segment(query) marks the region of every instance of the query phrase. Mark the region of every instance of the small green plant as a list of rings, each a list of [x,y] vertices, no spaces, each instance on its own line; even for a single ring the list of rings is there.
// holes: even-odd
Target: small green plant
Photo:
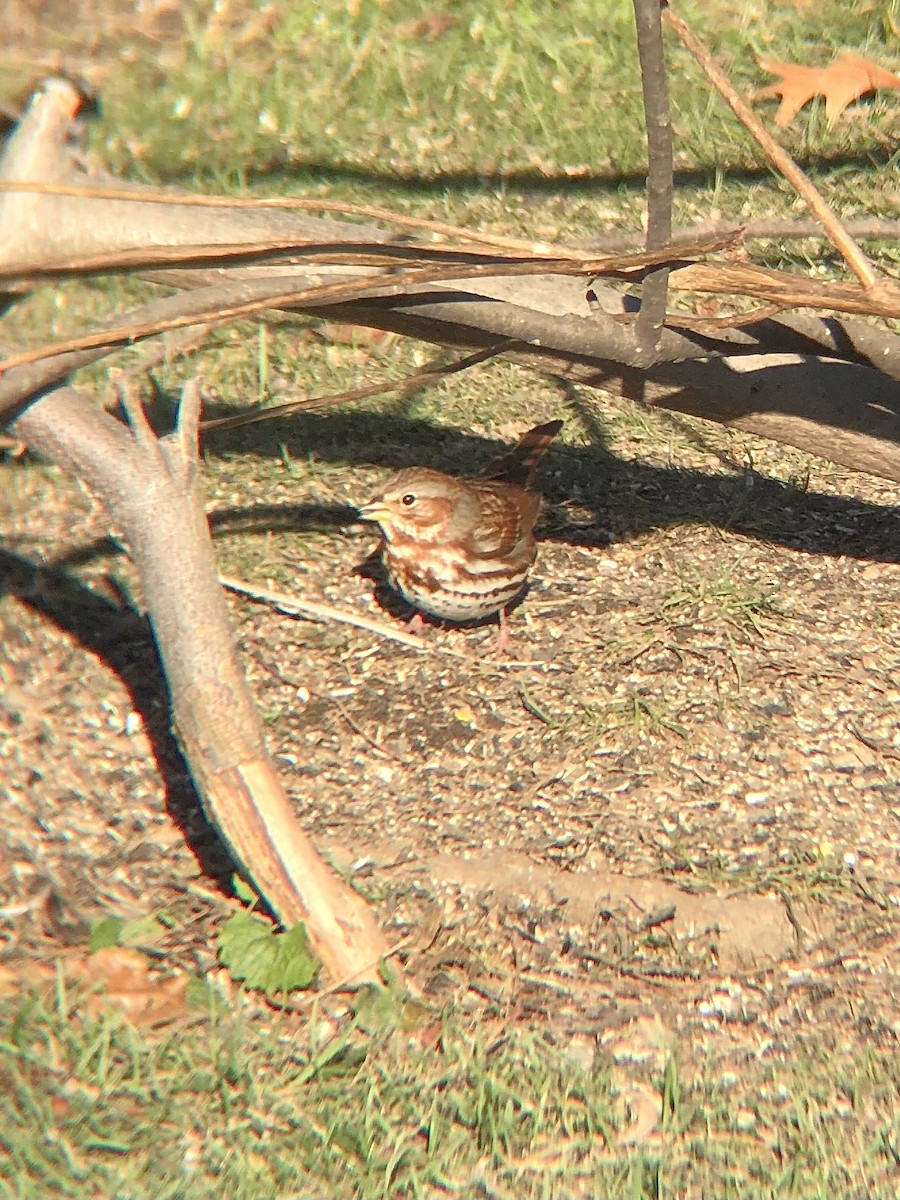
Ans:
[[[124,919],[112,916],[103,918],[92,927],[88,943],[89,954],[112,946],[141,947],[153,946],[160,942],[166,932],[173,925],[171,919],[164,913],[155,913],[132,919]]]
[[[250,910],[233,913],[223,925],[218,936],[219,957],[234,977],[250,988],[259,990],[269,997],[283,997],[291,991],[309,987],[317,975],[319,964],[310,950],[305,926],[302,922],[283,932],[277,932],[270,923]],[[235,877],[235,888],[241,899],[255,905],[259,900],[245,882]]]
[[[605,702],[581,703],[582,721],[591,731],[592,736],[597,737],[614,732],[625,732],[636,738],[646,735],[657,736],[673,733],[682,738],[689,736],[686,727],[670,714],[664,696],[658,695],[651,697],[639,688],[630,688],[624,696],[616,696]]]

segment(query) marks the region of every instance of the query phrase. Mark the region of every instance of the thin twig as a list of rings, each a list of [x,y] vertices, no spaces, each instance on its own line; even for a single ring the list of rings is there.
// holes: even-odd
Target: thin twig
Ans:
[[[634,6],[641,74],[648,153],[647,191],[647,225],[646,250],[655,250],[671,241],[673,185],[673,155],[671,121],[659,0],[634,0]],[[639,364],[650,366],[658,356],[661,334],[666,315],[669,270],[663,267],[644,278],[641,288],[641,305],[635,328],[636,347]]]
[[[184,383],[177,412],[176,436],[182,467],[186,475],[193,469],[198,457],[200,418],[202,407],[202,378],[195,376]]]
[[[147,450],[157,445],[157,437],[149,423],[135,380],[126,378],[120,368],[113,368],[110,373],[112,385],[119,403],[137,444]]]
[[[378,742],[376,738],[371,735],[356,721],[340,698],[336,696],[329,697],[351,729],[379,754],[396,762],[402,766],[408,767],[412,766],[410,760],[404,758]]]
[[[297,615],[324,622],[334,621],[350,625],[398,642],[420,652],[437,649],[428,644],[424,639],[375,619],[355,614],[327,604],[308,600],[289,594],[277,592],[251,585],[230,576],[220,575],[219,582],[228,589],[268,604],[290,615]],[[465,657],[442,647],[439,652]]]
[[[665,7],[663,16],[706,75],[709,80],[748,131],[752,135],[777,171],[790,183],[820,221],[834,244],[866,290],[886,300],[895,289],[877,273],[866,256],[811,181],[790,156],[775,140],[716,63],[704,45],[686,22],[670,8]]]
[[[323,244],[321,237],[294,237],[269,237],[232,244],[219,242],[146,245],[134,248],[120,247],[109,251],[4,267],[0,263],[0,280],[35,280],[85,274],[129,272],[156,269],[194,268],[211,265],[253,265],[270,263],[296,266],[300,260],[317,266],[345,265],[389,268],[395,263],[409,267],[448,264],[491,264],[497,262],[554,262],[560,258],[580,261],[585,252],[563,246],[552,249],[546,247],[538,254],[472,244],[462,245],[443,243],[357,241],[346,239],[341,242]]]
[[[877,739],[867,735],[852,723],[848,723],[847,727],[850,733],[858,739],[866,747],[887,758],[900,761],[900,751],[891,743],[883,739]]]
[[[745,313],[728,313],[721,316],[699,317],[680,312],[668,313],[666,319],[667,328],[705,334],[713,334],[722,330],[737,330],[766,320],[770,320],[785,310],[785,306],[780,304],[770,304],[760,306]]]
[[[335,394],[308,398],[276,405],[253,413],[209,420],[202,423],[201,428],[204,432],[215,429],[231,429],[254,423],[285,417],[301,411],[316,411],[329,407],[395,391],[406,391],[416,387],[429,385],[444,377],[461,371],[497,356],[515,346],[523,346],[515,339],[508,339],[491,347],[485,348],[448,364],[431,363],[421,371],[397,380],[388,380]]]
[[[693,264],[684,268],[674,268],[670,276],[670,289],[752,297],[769,304],[778,304],[784,307],[802,307],[877,315],[897,319],[900,315],[900,290],[891,295],[882,289],[866,290],[854,281],[823,281],[757,266],[753,263],[719,260],[712,264]]]
[[[288,614],[325,622],[334,621],[363,629],[380,637],[395,641],[421,652],[430,653],[452,657],[471,663],[480,657],[458,651],[447,646],[437,644],[376,619],[364,617],[330,605],[250,585],[234,577],[219,575],[219,582],[223,587],[270,605]],[[523,669],[543,665],[537,660],[510,660],[493,663],[494,670]]]
[[[769,240],[783,240],[806,239],[829,240],[820,223],[809,219],[790,219],[770,217],[741,223],[733,221],[703,221],[691,226],[673,227],[671,244],[678,245],[683,239],[693,239],[705,234],[726,233],[739,234],[744,242],[760,239]],[[897,241],[900,237],[900,221],[870,217],[847,220],[844,226],[854,238],[861,240],[888,240]],[[611,251],[640,246],[646,239],[642,231],[616,231],[608,230],[581,244],[586,249]]]
[[[538,255],[563,256],[568,253],[577,256],[591,249],[625,249],[638,246],[646,240],[642,231],[607,232],[578,245],[569,247],[486,233],[369,206],[306,198],[259,198],[212,196],[187,196],[164,192],[148,193],[130,190],[44,183],[35,181],[0,181],[0,193],[24,191],[42,194],[177,205],[190,207],[295,209],[360,215],[390,222],[400,227],[419,228],[444,236],[464,239],[473,247],[491,247]],[[806,221],[777,218],[763,218],[747,223],[701,222],[694,226],[679,227],[674,230],[674,244],[712,235],[741,235],[746,239],[781,239],[822,237],[820,226]],[[900,222],[872,217],[863,217],[844,222],[844,228],[861,240],[897,238]],[[223,252],[237,248],[222,245]],[[666,19],[671,21],[670,10],[666,10]]]
[[[377,207],[316,198],[286,197],[267,198],[188,195],[164,191],[138,190],[126,188],[110,188],[32,181],[0,181],[0,191],[32,192],[37,194],[140,203],[175,205],[186,207],[268,209],[330,212],[365,217],[405,228],[419,229],[481,245],[514,250],[532,254],[545,252],[547,248],[543,242],[481,232],[442,222],[395,212]],[[553,247],[551,252],[556,255],[559,248]]]

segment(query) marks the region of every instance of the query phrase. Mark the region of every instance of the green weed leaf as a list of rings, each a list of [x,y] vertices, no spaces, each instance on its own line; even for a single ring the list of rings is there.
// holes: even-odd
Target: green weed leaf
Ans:
[[[148,914],[141,917],[130,919],[124,919],[112,916],[103,918],[92,927],[88,942],[88,952],[92,954],[100,950],[117,946],[135,947],[156,945],[166,933],[166,923],[154,914]]]
[[[232,876],[232,885],[236,895],[241,901],[249,906],[255,906],[258,902],[258,896],[247,881],[235,872]]]
[[[318,970],[318,964],[309,949],[305,925],[300,923],[284,933],[277,933],[265,920],[246,912],[237,912],[228,919],[219,933],[219,957],[235,979],[243,981],[247,987],[260,990],[269,996],[307,987],[312,983]]]
[[[110,916],[101,919],[92,926],[88,942],[88,951],[91,955],[102,949],[110,948],[119,945],[122,931],[125,923],[122,919]]]

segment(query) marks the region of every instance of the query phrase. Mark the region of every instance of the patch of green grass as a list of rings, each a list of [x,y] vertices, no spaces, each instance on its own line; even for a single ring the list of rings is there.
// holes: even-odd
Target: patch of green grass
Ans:
[[[659,615],[665,620],[681,622],[686,620],[694,623],[709,622],[760,635],[764,634],[764,621],[785,615],[779,602],[777,589],[757,581],[744,581],[739,578],[738,563],[731,564],[710,577],[704,576],[695,568],[680,562],[674,562],[673,568],[677,578],[676,585],[660,600]]]
[[[598,6],[579,0],[560,7],[545,0],[515,0],[487,8],[467,0],[438,11],[424,0],[404,0],[387,6],[370,0],[326,8],[299,0],[266,19],[263,3],[236,6],[230,14],[209,2],[185,6],[187,36],[165,54],[165,86],[141,93],[139,109],[125,79],[111,80],[105,95],[118,160],[154,176],[245,182],[282,170],[363,185],[428,187],[429,181],[466,189],[571,180],[578,189],[578,179],[628,177],[643,170],[645,152],[632,11],[626,2]],[[770,80],[756,65],[761,54],[823,64],[847,44],[883,60],[894,52],[887,6],[867,3],[850,11],[836,0],[813,8],[756,4],[751,17],[743,5],[687,5],[687,15],[738,84],[748,89]],[[696,66],[674,37],[667,35],[677,144],[682,166],[702,166],[720,189],[730,168],[757,167],[760,153],[720,100],[711,95]],[[860,138],[847,122],[829,130],[818,109],[789,135],[809,155],[839,154]],[[890,100],[877,99],[875,113],[889,112]],[[159,71],[150,60],[136,69]]]
[[[593,701],[581,704],[581,713],[578,724],[586,727],[592,740],[601,738],[608,733],[616,732],[637,739],[647,736],[663,737],[673,734],[683,738],[687,736],[687,730],[672,712],[661,692],[657,690],[652,695],[637,688],[630,687],[625,689],[625,695],[617,695],[606,701]]]
[[[675,1046],[657,1069],[616,1064],[601,1050],[581,1065],[553,1035],[509,1027],[489,1040],[473,1039],[447,1019],[424,1048],[400,1034],[342,1035],[311,1045],[309,1025],[289,1015],[210,1017],[170,1035],[140,1033],[111,1016],[88,1023],[78,1013],[78,996],[59,991],[54,1000],[6,999],[0,1009],[0,1194],[17,1197],[103,1195],[205,1196],[314,1195],[396,1197],[443,1194],[519,1196],[888,1195],[900,1137],[895,1101],[900,1069],[895,1057],[872,1053],[851,1061],[810,1051],[790,1060],[776,1050],[741,1060],[741,1102],[736,1103],[738,1072],[688,1067]],[[653,1125],[636,1145],[619,1145],[621,1127],[630,1123],[637,1084]]]
[[[833,915],[842,913],[861,931],[871,933],[876,929],[892,930],[898,912],[882,884],[868,880],[863,873],[850,869],[833,847],[826,844],[815,847],[794,847],[781,853],[777,858],[751,859],[739,862],[713,854],[700,859],[687,838],[674,837],[672,844],[670,861],[661,867],[660,875],[685,890],[694,893],[727,891],[731,893],[779,894],[787,904],[797,901],[825,907]]]

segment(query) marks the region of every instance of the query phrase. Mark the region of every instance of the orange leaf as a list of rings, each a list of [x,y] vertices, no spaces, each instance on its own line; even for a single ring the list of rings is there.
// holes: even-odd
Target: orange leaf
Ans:
[[[118,1009],[135,1025],[158,1025],[182,1018],[187,1012],[188,975],[181,971],[165,974],[152,969],[151,962],[133,948],[109,947],[90,955],[77,951],[60,958],[67,979],[89,986],[93,990],[84,1000],[84,1013],[93,1020],[108,1006]],[[0,999],[30,985],[54,986],[56,975],[54,964],[27,961],[0,964]]]
[[[179,973],[164,977],[151,970],[149,961],[135,950],[119,947],[104,948],[70,965],[69,975],[101,989],[87,998],[86,1013],[96,1019],[106,1003],[118,1009],[134,1024],[155,1025],[171,1021],[184,1015],[187,1010],[186,996],[188,980],[186,975]]]
[[[850,103],[867,93],[879,89],[900,89],[900,78],[852,52],[845,52],[826,68],[814,68],[762,59],[759,64],[764,70],[781,77],[781,81],[757,91],[757,98],[781,97],[781,102],[774,122],[781,128],[787,127],[802,107],[815,96],[824,95],[827,123],[833,124]]]

